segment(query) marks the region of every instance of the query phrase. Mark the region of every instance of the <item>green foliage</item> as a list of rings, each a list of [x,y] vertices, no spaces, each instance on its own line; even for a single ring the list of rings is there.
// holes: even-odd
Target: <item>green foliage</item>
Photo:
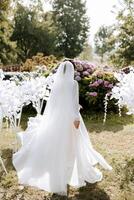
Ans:
[[[98,31],[95,35],[95,51],[101,58],[101,62],[105,61],[104,60],[104,58],[105,54],[113,50],[115,43],[114,45],[115,39],[112,35],[114,30],[115,29],[111,26],[104,26],[104,25],[100,27]]]
[[[134,53],[133,55],[134,49],[134,1],[128,0],[124,0],[123,3],[124,3],[124,7],[123,9],[119,11],[117,18],[118,22],[117,27],[118,33],[116,37],[116,41],[117,47],[114,53],[111,57],[113,63],[117,65],[118,66],[127,66],[133,64],[134,64]]]
[[[83,50],[79,56],[78,57],[79,59],[84,60],[90,60],[90,62],[93,58],[93,50],[92,46],[87,43],[86,43],[83,48]]]
[[[4,64],[8,64],[8,63],[12,62],[12,63],[16,61],[17,56],[15,48],[16,48],[16,44],[10,40],[12,33],[12,28],[10,20],[8,18],[8,13],[10,6],[10,0],[5,0],[7,1],[0,1],[0,63]]]
[[[116,172],[120,177],[120,187],[122,190],[126,189],[124,190],[128,189],[126,190],[131,190],[132,187],[133,189],[134,183],[134,158],[126,158],[124,163],[122,164],[124,165],[118,165],[116,168]]]
[[[80,89],[79,93],[80,99],[80,103],[83,108],[83,111],[86,112],[100,112],[104,113],[104,101],[106,94],[109,94],[110,97],[110,93],[113,87],[117,82],[116,78],[114,77],[114,73],[111,69],[107,67],[107,70],[104,68],[96,66],[89,62],[76,59],[72,60],[70,58],[70,63],[71,61],[74,66],[75,70],[75,74],[74,77],[79,83],[79,89]],[[116,113],[118,110],[117,101],[115,100],[110,100],[108,103],[108,111],[111,111]]]
[[[116,80],[113,75],[114,74],[103,71],[96,70],[93,74],[88,77],[83,78],[79,83],[80,89],[80,102],[82,105],[85,111],[89,110],[91,113],[91,111],[100,112],[104,112],[104,99],[106,94],[110,92],[113,86],[116,82]],[[109,100],[108,108],[109,112],[111,109],[113,112],[117,112],[117,110],[118,110],[114,100],[110,101]]]
[[[7,10],[9,7],[11,1],[9,0],[1,0],[0,3],[0,10],[1,12],[6,11],[7,11]]]
[[[124,167],[123,168],[123,176],[121,181],[121,185],[120,185],[123,190],[125,186],[129,187],[131,183],[132,184],[134,185],[134,158],[130,159],[127,159]]]
[[[56,57],[52,55],[48,56],[44,56],[42,53],[38,53],[37,55],[32,57],[31,59],[27,59],[25,63],[22,65],[21,70],[22,71],[30,71],[35,70],[37,66],[42,66],[43,68],[48,70],[49,72],[53,67],[54,69],[56,65],[57,66],[58,61]],[[47,73],[49,73],[48,71]]]
[[[7,189],[11,187],[15,184],[17,185],[17,180],[15,176],[15,172],[13,171],[11,171],[9,175],[8,173],[7,175],[2,177],[1,179],[1,183],[3,187]]]
[[[132,0],[123,0],[119,3],[121,3],[122,8],[118,11],[116,19],[116,23],[113,27],[113,29],[109,27],[103,27],[105,26],[100,27],[100,28],[96,34],[95,39],[95,41],[96,53],[102,57],[102,61],[103,61],[103,57],[107,54],[109,59],[114,66],[121,67],[123,67],[134,64],[134,53],[133,55],[134,49],[134,1]]]
[[[88,19],[86,15],[86,11],[85,2],[83,4],[82,0],[63,0],[65,1],[59,0],[54,0],[53,2],[54,16],[54,20],[57,27],[57,48],[59,52],[60,55],[64,55],[66,57],[73,58],[77,56],[82,52],[83,48],[84,45],[87,39],[87,35],[89,27]]]
[[[19,58],[20,60],[24,61],[28,58],[30,58],[40,52],[44,53],[45,55],[49,55],[54,53],[55,45],[54,47],[55,41],[55,34],[53,30],[52,29],[52,25],[49,21],[49,23],[44,23],[46,22],[45,20],[49,19],[51,22],[51,17],[45,17],[45,15],[41,18],[39,17],[36,9],[33,9],[25,7],[20,4],[17,4],[17,8],[14,19],[15,20],[14,31],[12,36],[12,40],[17,41],[18,52]],[[46,14],[51,16],[51,12]]]

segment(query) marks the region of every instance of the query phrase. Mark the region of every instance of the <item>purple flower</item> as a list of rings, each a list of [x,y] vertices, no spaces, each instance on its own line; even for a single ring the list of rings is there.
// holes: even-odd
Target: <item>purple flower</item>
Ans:
[[[88,67],[87,72],[92,73],[93,71],[90,67],[89,69]]]
[[[83,73],[84,76],[88,76],[89,74],[89,72],[85,71]]]
[[[89,87],[98,87],[99,85],[98,81],[95,81],[95,82],[89,85]]]
[[[83,64],[84,69],[88,69],[89,67],[90,66],[86,63]]]
[[[103,81],[102,79],[98,79],[97,81],[100,85],[101,83],[102,85]]]
[[[97,67],[93,64],[91,63],[87,64],[89,65],[88,69],[89,68],[93,70]]]
[[[113,84],[109,84],[108,87],[109,88],[113,88]]]
[[[76,76],[75,79],[75,80],[80,81],[81,79],[81,77],[80,76]]]
[[[91,69],[92,70],[96,68],[97,67],[93,64],[87,61],[75,60],[73,60],[73,62],[78,70],[78,71],[84,71],[80,68],[82,67],[84,70]],[[79,68],[80,69],[78,69],[78,68]]]
[[[75,74],[74,72],[75,76],[80,76],[80,72],[76,71],[75,70]]]
[[[104,81],[104,87],[108,87],[108,85],[111,84],[107,81]]]
[[[107,96],[110,96],[111,94],[111,92],[109,92],[108,91]]]
[[[95,97],[99,94],[96,92],[89,92],[88,95],[91,96]]]

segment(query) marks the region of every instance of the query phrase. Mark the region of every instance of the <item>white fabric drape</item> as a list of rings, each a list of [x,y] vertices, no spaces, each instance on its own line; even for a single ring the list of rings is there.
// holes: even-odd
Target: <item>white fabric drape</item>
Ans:
[[[60,65],[55,76],[54,82],[43,116],[38,115],[37,117],[29,119],[28,127],[25,131],[18,134],[21,140],[22,145],[19,151],[13,155],[13,163],[18,175],[19,183],[37,187],[44,190],[51,192],[58,193],[62,192],[67,193],[67,184],[70,184],[71,186],[78,187],[85,185],[85,181],[92,183],[102,180],[102,173],[94,165],[98,163],[106,169],[111,170],[112,168],[98,152],[93,149],[88,133],[82,118],[79,112],[79,92],[78,83],[74,79],[74,67],[70,62],[66,61],[61,64]],[[80,125],[79,129],[76,129],[73,124],[74,120],[80,120]]]

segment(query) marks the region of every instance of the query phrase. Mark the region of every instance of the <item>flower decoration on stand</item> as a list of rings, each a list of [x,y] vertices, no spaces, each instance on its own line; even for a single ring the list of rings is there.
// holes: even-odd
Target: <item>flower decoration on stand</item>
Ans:
[[[23,107],[31,103],[36,110],[38,115],[40,115],[42,110],[44,100],[46,102],[49,95],[49,91],[48,88],[50,88],[53,81],[53,76],[50,76],[46,78],[43,76],[35,76],[35,74],[30,72],[27,76],[27,73],[19,73],[16,75],[11,77],[10,80],[4,80],[3,72],[1,70],[0,77],[0,127],[2,128],[3,117],[4,118],[9,122],[10,127],[16,127],[20,125],[21,118],[22,112]]]
[[[123,106],[126,106],[128,110],[127,114],[134,114],[134,69],[133,67],[129,67],[129,69],[130,71],[126,73],[122,72],[118,73],[115,73],[114,75],[118,81],[118,83],[113,87],[112,92],[111,99],[115,98],[116,99],[118,100],[119,112],[120,110]],[[121,116],[121,113],[120,114]]]

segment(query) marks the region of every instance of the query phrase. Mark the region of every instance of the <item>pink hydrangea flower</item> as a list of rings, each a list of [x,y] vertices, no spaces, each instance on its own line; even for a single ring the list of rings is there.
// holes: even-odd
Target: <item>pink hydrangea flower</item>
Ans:
[[[108,87],[109,88],[113,88],[113,84],[109,84]]]
[[[83,73],[84,76],[88,76],[89,74],[89,72],[85,71]]]
[[[111,92],[109,92],[108,91],[107,96],[110,96],[111,94]]]
[[[103,81],[102,79],[98,79],[97,81],[100,85],[101,83],[102,85]]]
[[[95,81],[95,82],[89,85],[89,87],[98,87],[99,85],[98,81]]]
[[[96,92],[89,92],[88,95],[91,96],[95,97],[99,94]]]
[[[75,80],[80,81],[81,79],[81,77],[80,76],[76,76],[75,79]]]
[[[83,67],[85,70],[88,69],[88,65],[86,64],[84,64]]]
[[[109,83],[110,85],[109,81],[104,81],[104,87],[108,87]]]
[[[74,72],[75,76],[80,76],[80,72],[76,71],[75,70],[75,74]]]
[[[93,72],[91,68],[89,68],[88,67],[87,72],[92,73]]]

